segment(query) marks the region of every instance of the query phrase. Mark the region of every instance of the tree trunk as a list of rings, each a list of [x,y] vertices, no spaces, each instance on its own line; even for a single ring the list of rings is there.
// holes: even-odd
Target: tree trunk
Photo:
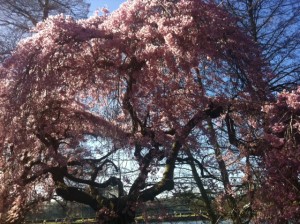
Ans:
[[[240,212],[237,203],[236,199],[231,195],[232,188],[230,183],[229,176],[226,166],[225,162],[223,159],[219,144],[218,142],[216,133],[212,123],[211,119],[207,119],[208,124],[208,128],[210,135],[210,139],[211,143],[214,147],[215,154],[221,175],[222,180],[224,187],[226,198],[226,199],[231,210],[231,212],[230,216],[233,223],[234,224],[242,224],[242,219],[241,221]]]
[[[204,185],[199,175],[198,174],[194,161],[194,159],[190,151],[191,150],[186,150],[187,154],[190,160],[189,163],[192,170],[193,177],[196,182],[196,184],[200,191],[201,195],[206,207],[211,223],[214,224],[218,223],[218,217],[215,210],[212,205],[211,202],[211,200],[208,195],[204,187]]]
[[[123,215],[109,216],[106,215],[102,216],[102,215],[97,217],[97,223],[102,224],[124,224],[135,223],[135,221],[134,217],[131,217],[126,214],[121,214]]]
[[[98,223],[103,224],[116,223],[121,224],[134,223],[135,219],[135,215],[136,203],[133,201],[129,200],[125,198],[119,199],[116,198],[116,200],[113,199],[109,200],[109,203],[105,203],[106,205],[101,208],[97,213],[97,217],[96,218]]]

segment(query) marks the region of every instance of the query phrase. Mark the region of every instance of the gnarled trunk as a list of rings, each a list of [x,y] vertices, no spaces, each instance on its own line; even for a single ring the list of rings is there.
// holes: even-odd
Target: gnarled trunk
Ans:
[[[111,224],[115,223],[122,224],[134,223],[135,219],[135,208],[132,209],[128,208],[118,208],[117,211],[113,211],[112,209],[104,208],[103,208],[99,210],[97,214],[97,222],[100,224]]]

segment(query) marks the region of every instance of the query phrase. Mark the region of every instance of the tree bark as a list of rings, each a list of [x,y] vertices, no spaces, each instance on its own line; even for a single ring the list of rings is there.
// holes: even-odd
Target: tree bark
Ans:
[[[240,216],[240,212],[238,208],[237,203],[234,197],[232,196],[231,191],[232,190],[229,178],[228,170],[227,172],[225,161],[223,159],[219,144],[218,143],[217,136],[213,126],[213,124],[210,118],[207,119],[208,127],[208,132],[209,130],[211,144],[213,145],[215,154],[221,175],[222,181],[225,191],[226,199],[230,207],[231,211],[231,215],[230,215],[233,222],[233,224],[242,224],[242,221]]]
[[[199,188],[201,195],[206,207],[210,220],[212,224],[216,224],[218,222],[218,218],[214,208],[212,207],[211,202],[207,193],[205,189],[202,181],[199,175],[195,166],[194,159],[190,151],[191,150],[187,150],[187,154],[189,159],[189,164],[191,167],[193,176],[198,188]]]

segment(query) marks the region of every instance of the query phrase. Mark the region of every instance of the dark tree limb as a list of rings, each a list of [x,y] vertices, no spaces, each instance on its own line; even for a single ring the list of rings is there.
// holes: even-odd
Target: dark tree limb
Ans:
[[[81,190],[77,188],[73,187],[69,187],[65,185],[64,186],[56,188],[56,192],[58,196],[62,197],[64,200],[71,201],[76,201],[76,202],[88,205],[93,209],[96,211],[99,210],[100,207],[98,202],[95,198]]]
[[[198,187],[202,196],[202,198],[205,204],[208,213],[212,223],[216,223],[218,222],[218,218],[214,208],[213,207],[211,203],[211,199],[209,197],[207,192],[204,187],[204,185],[199,175],[198,174],[194,161],[195,161],[194,156],[193,158],[192,154],[188,148],[186,151],[189,159],[189,164],[192,170],[192,173]],[[202,169],[201,171],[203,171]]]

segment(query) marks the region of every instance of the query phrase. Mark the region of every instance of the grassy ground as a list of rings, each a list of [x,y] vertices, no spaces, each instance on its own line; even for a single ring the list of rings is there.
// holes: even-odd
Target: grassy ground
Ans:
[[[199,220],[203,220],[207,219],[207,217],[202,215],[203,216],[199,216],[198,214],[174,214],[176,215],[161,217],[148,217],[146,221],[142,216],[135,217],[137,222],[153,221],[157,222],[158,221],[182,221]],[[72,221],[63,221],[53,222],[55,221],[43,222],[42,220],[39,222],[27,222],[26,224],[70,224],[91,224],[95,223],[95,220],[93,219],[78,219],[80,220]]]
[[[56,221],[58,222],[53,221],[45,222],[41,220],[42,221],[34,222],[26,222],[26,224],[90,224],[95,223],[95,220],[93,219],[81,219],[83,220],[69,221]]]

